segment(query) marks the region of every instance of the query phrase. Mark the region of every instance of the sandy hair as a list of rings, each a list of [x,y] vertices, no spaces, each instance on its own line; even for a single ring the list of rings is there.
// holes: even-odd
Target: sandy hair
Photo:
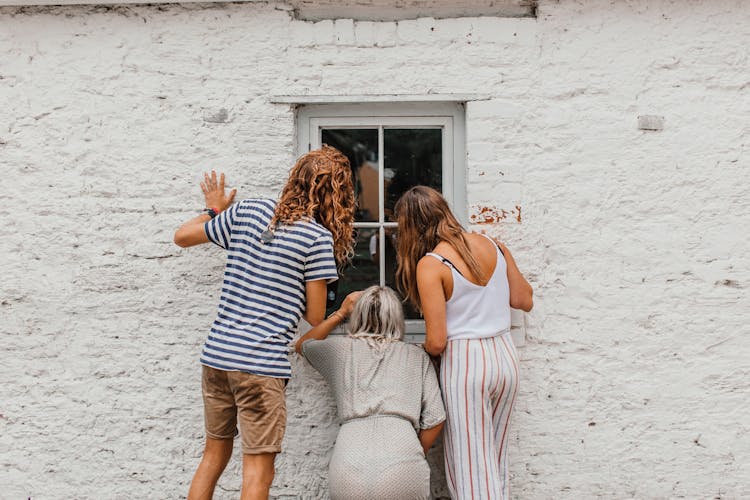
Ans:
[[[353,226],[355,202],[349,159],[338,150],[324,144],[320,149],[314,150],[300,157],[290,171],[288,180],[277,203],[274,215],[270,223],[272,227],[279,223],[290,224],[302,219],[309,218],[314,219],[332,233],[335,259],[340,270],[347,264],[353,253],[354,241],[354,231]]]
[[[381,350],[389,343],[402,340],[404,335],[405,327],[403,308],[400,300],[396,293],[389,287],[371,286],[364,291],[356,303],[350,317],[349,328],[351,337],[366,339],[372,347]]]
[[[398,243],[396,280],[399,289],[407,301],[411,302],[417,310],[422,311],[417,287],[416,270],[418,262],[427,253],[433,251],[440,242],[444,241],[451,245],[462,257],[473,275],[482,286],[488,281],[470,250],[464,234],[465,230],[452,213],[446,201],[438,191],[426,186],[415,186],[404,193],[394,206],[398,223]]]

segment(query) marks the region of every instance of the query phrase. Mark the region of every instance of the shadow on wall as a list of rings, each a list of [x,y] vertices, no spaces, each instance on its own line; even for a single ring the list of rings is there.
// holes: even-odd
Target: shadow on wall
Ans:
[[[430,465],[431,473],[431,481],[430,490],[433,499],[438,500],[451,499],[446,484],[443,453],[443,441],[441,435],[428,453],[427,458]]]

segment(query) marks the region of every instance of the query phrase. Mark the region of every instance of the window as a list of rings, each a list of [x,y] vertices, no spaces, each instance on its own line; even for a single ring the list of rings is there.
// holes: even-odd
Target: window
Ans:
[[[369,104],[338,104],[302,106],[298,114],[298,142],[301,154],[325,143],[337,148],[350,158],[358,207],[355,218],[356,238],[355,254],[351,264],[344,272],[338,284],[334,309],[349,291],[362,289],[374,284],[387,285],[395,288],[396,257],[395,253],[396,225],[393,208],[400,195],[414,185],[423,184],[440,190],[462,223],[466,223],[464,156],[464,106],[456,103],[411,103],[391,104],[373,103]],[[425,332],[423,323],[414,309],[406,307],[407,333],[416,334]]]

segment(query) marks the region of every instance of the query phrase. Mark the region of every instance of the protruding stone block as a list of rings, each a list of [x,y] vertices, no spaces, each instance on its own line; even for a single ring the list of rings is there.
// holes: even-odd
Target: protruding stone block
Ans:
[[[221,108],[217,110],[205,110],[204,112],[203,121],[211,123],[226,123],[230,121],[228,112],[226,108]]]
[[[639,115],[638,118],[638,128],[641,130],[645,130],[658,131],[663,130],[664,124],[664,117],[656,115]]]

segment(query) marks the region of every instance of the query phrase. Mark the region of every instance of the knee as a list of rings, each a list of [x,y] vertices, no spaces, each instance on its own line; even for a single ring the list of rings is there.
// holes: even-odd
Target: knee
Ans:
[[[231,456],[219,456],[212,454],[205,454],[201,461],[201,465],[212,470],[216,470],[223,471],[227,464]]]
[[[202,460],[203,464],[208,467],[223,469],[230,459],[232,454],[233,444],[231,440],[227,440],[224,442],[215,442],[207,443]]]
[[[269,466],[257,466],[259,464],[255,464],[256,466],[249,466],[243,467],[243,486],[252,490],[269,490],[274,480],[275,472],[273,465]]]
[[[269,471],[259,471],[245,472],[243,475],[243,484],[254,489],[269,489],[273,481],[275,473],[273,469]]]

